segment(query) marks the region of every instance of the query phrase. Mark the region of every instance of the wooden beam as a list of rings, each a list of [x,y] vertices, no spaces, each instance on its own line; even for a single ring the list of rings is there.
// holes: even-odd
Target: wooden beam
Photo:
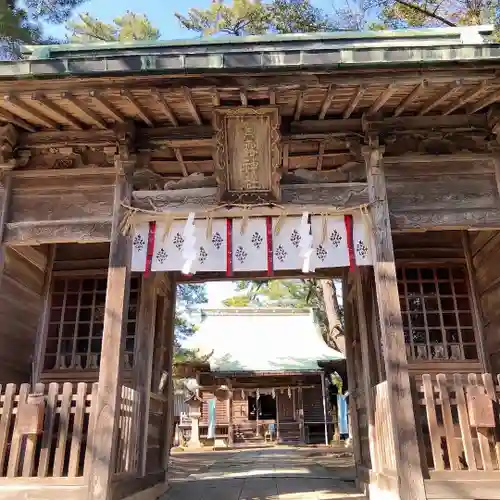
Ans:
[[[294,114],[294,120],[296,121],[300,120],[300,118],[302,111],[304,103],[304,91],[300,91],[297,96],[296,104]]]
[[[423,116],[446,100],[454,94],[455,94],[457,90],[462,86],[462,82],[459,80],[450,85],[449,87],[445,89],[436,97],[431,98],[422,108],[419,112],[419,116]]]
[[[58,105],[54,103],[42,94],[36,92],[32,94],[31,99],[36,102],[55,116],[64,123],[66,123],[73,127],[77,129],[82,129],[82,124],[65,110]]]
[[[349,119],[352,114],[355,110],[362,98],[366,91],[366,86],[360,85],[354,95],[349,102],[344,111],[342,116],[344,120]]]
[[[155,89],[151,91],[152,94],[158,103],[162,112],[163,112],[169,121],[174,127],[178,127],[179,125],[178,121],[176,117],[165,98],[160,92],[160,91]]]
[[[276,91],[274,88],[270,88],[269,93],[269,97],[270,105],[276,105]]]
[[[88,120],[89,120],[100,129],[107,129],[108,125],[99,115],[83,103],[79,101],[69,92],[65,91],[66,92],[62,92],[61,97],[69,102],[81,113],[86,116]]]
[[[376,140],[371,139],[371,144],[363,149],[366,166],[370,202],[373,204],[371,210],[373,222],[373,250],[372,255],[380,323],[388,388],[388,404],[393,424],[392,432],[396,470],[398,491],[393,493],[403,500],[426,500],[420,455],[408,368],[398,288],[386,185],[382,155],[383,151]]]
[[[4,101],[9,104],[19,109],[23,112],[30,117],[30,120],[34,120],[39,122],[46,127],[51,128],[57,128],[59,124],[36,110],[30,106],[20,98],[14,95],[9,93],[4,96]]]
[[[469,102],[477,97],[485,91],[488,85],[488,81],[483,81],[477,86],[476,86],[462,96],[458,98],[449,106],[441,113],[444,115],[448,115],[452,113]]]
[[[9,219],[12,193],[12,174],[11,170],[3,171],[3,178],[1,179],[0,204],[0,286],[4,275],[6,258],[5,257],[7,234],[7,223]]]
[[[146,472],[146,465],[148,442],[149,413],[154,347],[156,320],[157,294],[158,288],[158,273],[154,273],[147,277],[142,276],[136,333],[133,376],[134,387],[139,393],[140,406],[139,411],[139,419],[137,432],[138,436],[138,454],[139,474],[144,476]]]
[[[289,154],[290,144],[288,143],[284,143],[282,147],[283,155],[282,165],[285,172],[287,172],[289,168]]]
[[[126,120],[123,114],[116,109],[102,94],[101,92],[95,90],[89,91],[89,96],[106,112],[118,123],[125,123]]]
[[[186,177],[189,175],[188,171],[181,152],[180,149],[176,148],[174,149],[177,160],[179,163],[181,167],[183,176]]]
[[[316,138],[335,135],[342,136],[360,132],[386,133],[391,132],[416,131],[437,129],[455,129],[460,128],[486,130],[488,126],[486,114],[470,115],[461,114],[448,116],[429,116],[415,117],[407,116],[394,117],[377,120],[366,118],[364,120],[358,119],[334,120],[310,120],[292,121],[290,128],[290,138],[296,139],[305,138]]]
[[[301,214],[304,209],[312,213],[316,210],[320,213],[333,207],[342,208],[356,207],[369,201],[366,183],[342,183],[330,184],[313,183],[309,184],[282,185],[282,202],[288,204],[287,213],[292,214]],[[170,211],[174,214],[183,214],[190,210],[197,209],[201,212],[205,209],[214,208],[219,206],[216,187],[212,188],[198,188],[178,190],[154,191],[134,191],[133,195],[134,205],[140,208],[151,209],[152,206],[159,210]],[[238,208],[219,209],[213,213],[213,217],[222,218],[242,213],[244,212]],[[254,207],[255,215],[275,215],[283,213],[280,208],[266,207]],[[184,205],[179,205],[179,202],[184,202]]]
[[[410,106],[419,94],[429,86],[426,80],[421,81],[410,93],[407,97],[405,97],[396,109],[393,116],[397,117],[400,116],[405,110],[409,106]]]
[[[387,87],[379,96],[369,109],[366,116],[370,116],[378,112],[382,107],[390,98],[396,89],[395,84],[390,83]]]
[[[321,108],[318,117],[319,120],[323,120],[325,117],[333,101],[334,96],[336,88],[335,86],[331,85],[328,88],[325,98],[321,106]]]
[[[500,89],[497,90],[488,95],[476,103],[473,104],[467,108],[467,114],[471,114],[475,113],[499,100],[500,100]]]
[[[34,245],[60,243],[89,243],[108,242],[110,238],[111,224],[109,220],[104,220],[101,218],[88,218],[84,220],[60,220],[43,222],[38,221],[19,223],[7,223],[5,234],[5,243],[11,245]]]
[[[93,403],[95,410],[94,426],[90,445],[92,449],[88,483],[88,500],[108,500],[111,496],[111,488],[115,470],[115,464],[118,436],[118,420],[119,422],[123,361],[126,330],[125,323],[127,321],[130,286],[130,267],[132,247],[131,235],[123,235],[120,227],[126,212],[121,203],[129,201],[131,186],[123,174],[122,165],[116,165],[119,169],[116,182],[110,251],[110,259],[108,271],[101,356],[97,394]]]
[[[202,125],[203,123],[199,113],[195,104],[192,98],[191,92],[189,88],[185,87],[183,88],[187,106],[194,121],[197,125]]]
[[[150,127],[154,127],[153,123],[145,111],[130,91],[126,89],[122,89],[120,92],[121,96],[125,97],[133,108],[136,114]]]

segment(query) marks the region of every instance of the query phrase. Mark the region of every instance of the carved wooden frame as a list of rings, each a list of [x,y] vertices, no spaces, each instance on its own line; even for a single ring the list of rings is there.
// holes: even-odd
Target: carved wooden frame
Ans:
[[[215,175],[218,186],[218,200],[233,203],[251,204],[266,203],[276,201],[280,201],[281,197],[280,181],[281,177],[281,138],[279,130],[280,120],[278,107],[273,106],[249,107],[222,107],[214,109],[215,149]],[[229,184],[229,158],[227,124],[227,119],[236,117],[240,118],[257,116],[267,118],[269,125],[269,171],[270,189],[241,191],[231,190]]]

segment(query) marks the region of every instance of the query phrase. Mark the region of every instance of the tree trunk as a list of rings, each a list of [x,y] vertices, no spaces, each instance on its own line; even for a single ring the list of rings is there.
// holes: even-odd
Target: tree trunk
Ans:
[[[341,320],[340,310],[337,297],[335,285],[333,280],[320,280],[327,319],[328,321],[328,340],[331,346],[335,348],[345,355],[345,340]]]

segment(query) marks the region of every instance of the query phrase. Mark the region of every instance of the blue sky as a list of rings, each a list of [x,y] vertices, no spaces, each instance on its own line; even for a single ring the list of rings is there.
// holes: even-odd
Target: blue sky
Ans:
[[[192,38],[197,35],[190,32],[180,26],[173,12],[187,13],[188,9],[193,7],[200,8],[207,8],[210,4],[212,0],[190,0],[183,2],[174,2],[167,0],[89,0],[80,7],[76,12],[86,12],[107,22],[111,22],[115,18],[128,11],[145,14],[160,31],[163,39],[169,40],[187,38]],[[46,35],[51,35],[60,38],[64,38],[66,31],[64,26],[46,26]],[[317,0],[312,2],[318,7],[324,8],[327,12],[331,10],[332,3],[331,0]]]

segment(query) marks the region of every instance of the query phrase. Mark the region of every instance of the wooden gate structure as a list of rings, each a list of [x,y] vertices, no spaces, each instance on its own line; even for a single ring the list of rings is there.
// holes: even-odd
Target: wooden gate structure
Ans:
[[[432,499],[500,499],[499,373],[500,369],[499,259],[500,251],[500,45],[488,41],[488,26],[411,31],[233,38],[196,41],[27,47],[24,60],[0,63],[0,164],[2,183],[0,214],[1,257],[0,262],[0,486],[2,498],[40,499],[62,494],[71,499],[155,498],[165,487],[172,393],[161,372],[171,372],[175,283],[192,280],[301,276],[301,269],[317,277],[343,278],[351,412],[358,479],[369,487],[371,498]],[[255,222],[264,224],[268,253],[250,252],[226,246]],[[197,223],[209,236],[222,219],[226,245],[225,261],[195,247]],[[159,232],[182,221],[181,259],[166,270],[175,247],[157,248]],[[279,250],[268,243],[289,220],[300,237]],[[295,269],[280,264],[295,250]],[[346,224],[343,230],[329,232],[340,216]],[[347,239],[347,253],[334,254],[342,239]],[[249,270],[238,261],[258,255]],[[355,235],[361,226],[370,237],[364,242]],[[141,265],[132,255],[146,251]]]

